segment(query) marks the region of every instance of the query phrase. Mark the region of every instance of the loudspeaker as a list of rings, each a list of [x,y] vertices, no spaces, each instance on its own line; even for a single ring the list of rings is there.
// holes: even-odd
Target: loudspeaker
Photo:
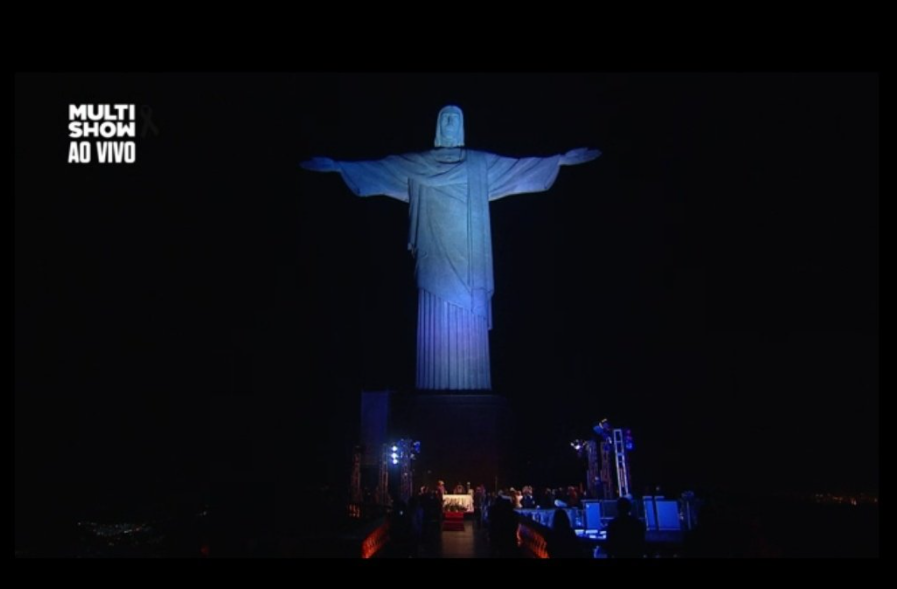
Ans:
[[[584,527],[588,530],[600,530],[602,527],[601,516],[602,518],[602,509],[601,500],[583,500],[582,502],[584,518]]]
[[[681,529],[678,502],[675,500],[668,500],[650,497],[644,497],[645,522],[648,530],[659,530],[668,531]]]

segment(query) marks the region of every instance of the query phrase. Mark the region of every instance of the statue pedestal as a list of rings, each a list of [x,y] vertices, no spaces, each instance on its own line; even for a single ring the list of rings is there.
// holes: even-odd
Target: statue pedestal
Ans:
[[[507,399],[487,391],[458,392],[454,391],[444,392],[415,391],[393,394],[390,399],[389,434],[392,439],[410,438],[421,442],[421,453],[414,465],[414,485],[417,490],[423,485],[434,486],[438,480],[443,480],[450,494],[457,483],[483,484],[489,490],[494,490],[496,486],[506,488],[512,483],[508,478],[513,438],[511,412]]]

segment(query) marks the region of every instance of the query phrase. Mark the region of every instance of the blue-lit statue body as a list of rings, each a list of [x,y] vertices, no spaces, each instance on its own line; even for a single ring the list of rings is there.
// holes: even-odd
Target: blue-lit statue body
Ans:
[[[552,187],[561,165],[574,165],[591,161],[600,155],[600,151],[583,148],[550,157],[511,158],[464,148],[463,112],[457,106],[446,106],[439,112],[434,150],[389,157],[375,161],[347,162],[318,157],[302,163],[305,169],[322,172],[340,172],[348,187],[358,196],[384,195],[410,203],[409,248],[415,257],[419,296],[416,387],[427,390],[491,390],[488,336],[491,325],[491,301],[494,290],[489,202],[509,195],[543,191]]]

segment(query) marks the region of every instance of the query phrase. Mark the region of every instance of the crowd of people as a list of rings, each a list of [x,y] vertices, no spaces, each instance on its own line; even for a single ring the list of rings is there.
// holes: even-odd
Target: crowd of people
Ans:
[[[453,488],[454,494],[471,494],[473,506],[473,524],[476,530],[487,532],[490,553],[492,557],[507,558],[520,556],[520,543],[518,509],[554,509],[546,540],[548,556],[552,558],[584,558],[592,556],[591,549],[577,537],[566,508],[579,508],[581,499],[580,490],[575,487],[546,489],[537,497],[529,484],[519,489],[511,488],[489,493],[483,484],[473,489],[460,483]],[[393,541],[403,555],[416,556],[423,540],[440,532],[443,520],[446,489],[444,482],[440,480],[434,487],[424,487],[406,503],[398,499],[393,505],[391,531]],[[645,554],[645,523],[632,515],[632,504],[627,498],[618,500],[618,515],[607,527],[606,554],[613,558],[638,558]]]

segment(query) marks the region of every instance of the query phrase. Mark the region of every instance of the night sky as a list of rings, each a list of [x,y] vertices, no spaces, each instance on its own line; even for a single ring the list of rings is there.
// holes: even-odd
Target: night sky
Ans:
[[[584,145],[601,149],[603,156],[587,165],[564,168],[550,192],[509,197],[492,204],[496,288],[491,346],[494,392],[507,396],[519,418],[514,457],[531,483],[572,484],[583,478],[569,443],[602,417],[634,431],[633,468],[636,487],[658,483],[674,489],[724,487],[756,492],[877,489],[879,433],[878,76],[871,74],[621,74],[255,75],[204,74],[22,75],[15,79],[15,470],[17,503],[39,496],[105,489],[211,489],[231,483],[329,485],[342,489],[348,481],[348,453],[357,433],[360,390],[413,388],[416,303],[412,258],[406,248],[408,205],[385,197],[356,198],[337,175],[303,172],[298,162],[316,155],[351,160],[429,149],[439,108],[452,102],[464,108],[467,146],[510,156],[551,155]],[[137,162],[131,165],[67,164],[69,103],[131,103],[150,106],[158,135],[137,136]]]

